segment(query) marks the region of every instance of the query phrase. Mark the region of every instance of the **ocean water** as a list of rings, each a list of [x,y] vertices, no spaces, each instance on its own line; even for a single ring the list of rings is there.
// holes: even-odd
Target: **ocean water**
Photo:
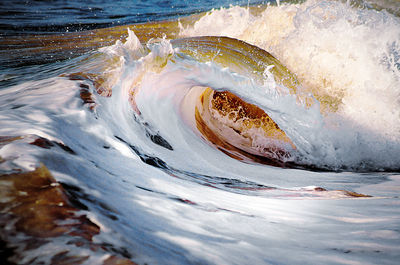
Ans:
[[[63,33],[67,31],[79,31],[128,24],[171,19],[176,19],[182,16],[201,12],[208,11],[214,8],[227,7],[231,5],[265,4],[267,1],[228,0],[214,1],[195,0],[191,1],[187,0],[146,0],[132,1],[126,0],[108,1],[104,0],[98,1],[59,1],[61,0],[49,1],[31,0],[25,1],[18,0],[16,1],[1,1],[0,6],[1,17],[0,27],[2,35],[29,34],[35,34],[39,33],[46,34]]]
[[[8,264],[57,264],[60,259],[67,264],[110,264],[115,256],[137,264],[398,264],[400,257],[400,3],[396,1],[297,1],[293,2],[239,1],[122,1],[17,1],[0,3],[0,173],[0,246],[5,249],[0,256]],[[27,216],[17,207],[24,207],[29,199],[14,199],[32,195],[9,180],[28,178],[26,174],[45,166],[54,179],[53,187],[60,185],[64,205],[68,200],[75,209],[73,217],[54,215],[44,222],[74,229],[79,221],[97,229],[90,234],[87,227],[79,226],[83,233],[55,232],[46,226],[34,225],[40,213]],[[228,100],[219,102],[218,96],[232,95]]]

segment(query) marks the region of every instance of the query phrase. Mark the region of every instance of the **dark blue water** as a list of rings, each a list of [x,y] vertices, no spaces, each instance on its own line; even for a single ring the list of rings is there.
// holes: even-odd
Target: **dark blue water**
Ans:
[[[77,0],[28,0],[24,1],[2,0],[0,3],[0,35],[42,34],[59,33],[78,31],[121,25],[144,22],[170,19],[191,14],[210,10],[214,8],[227,7],[231,5],[251,5],[265,3],[269,1],[251,0],[116,0],[112,1],[106,0],[87,0],[83,1]]]

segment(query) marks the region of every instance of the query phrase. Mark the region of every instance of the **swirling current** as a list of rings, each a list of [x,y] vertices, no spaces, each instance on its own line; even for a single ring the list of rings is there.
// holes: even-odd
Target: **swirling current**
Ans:
[[[400,32],[399,3],[390,1],[308,1],[303,2],[253,3],[236,3],[223,7],[198,2],[192,7],[184,1],[158,2],[160,14],[154,15],[150,6],[140,1],[135,8],[154,20],[135,20],[127,14],[114,28],[112,7],[105,3],[103,17],[90,29],[75,22],[49,27],[38,22],[38,27],[17,23],[1,36],[0,145],[0,257],[3,264],[396,264],[400,258],[400,177]],[[58,33],[65,25],[83,26],[74,32]],[[167,8],[170,4],[178,7],[174,12]],[[119,20],[120,7],[113,13]],[[21,33],[25,28],[35,35]]]

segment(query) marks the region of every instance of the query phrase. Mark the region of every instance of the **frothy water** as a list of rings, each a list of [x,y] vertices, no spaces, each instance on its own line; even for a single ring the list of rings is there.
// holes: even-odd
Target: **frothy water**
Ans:
[[[127,25],[127,38],[74,59],[54,64],[54,71],[60,75],[22,82],[1,89],[0,135],[16,138],[2,138],[0,145],[0,170],[3,175],[34,170],[44,164],[74,199],[84,206],[80,211],[101,230],[92,241],[103,246],[103,250],[74,246],[65,237],[51,238],[37,248],[28,248],[10,259],[16,263],[39,262],[51,263],[52,257],[67,249],[72,255],[87,255],[86,264],[102,263],[112,255],[121,255],[139,264],[383,264],[395,264],[399,258],[400,234],[399,188],[400,142],[400,20],[393,12],[356,6],[334,1],[307,1],[299,4],[284,3],[249,8],[236,6],[214,10],[195,18],[191,24],[179,24],[176,39],[154,38],[146,42]],[[228,91],[265,112],[292,141],[283,148],[290,154],[282,167],[265,163],[265,158],[242,159],[242,151],[228,148],[234,141],[232,135],[213,143],[199,128],[198,112],[202,104],[201,95],[208,87],[220,92]],[[250,147],[262,154],[269,144],[254,127],[249,131]],[[9,247],[27,243],[20,238],[3,233]],[[214,113],[218,123],[229,124],[227,118]],[[229,131],[228,126],[220,125],[220,133]],[[2,192],[8,184],[0,182]],[[8,201],[2,194],[1,203]]]

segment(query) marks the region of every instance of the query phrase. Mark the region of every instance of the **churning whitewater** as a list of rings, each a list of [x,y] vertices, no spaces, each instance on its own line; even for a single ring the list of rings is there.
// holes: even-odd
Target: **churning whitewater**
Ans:
[[[14,251],[6,259],[13,264],[55,264],[61,260],[76,264],[184,264],[394,264],[400,257],[400,212],[399,203],[400,177],[400,19],[393,12],[334,1],[310,1],[304,3],[222,8],[177,21],[127,26],[123,30],[126,38],[71,59],[43,66],[40,78],[28,78],[0,90],[0,173],[0,204],[1,244]],[[20,183],[21,178],[49,178],[47,188],[55,202],[44,202],[43,184],[28,189]],[[24,207],[34,209],[38,214],[28,215]],[[58,211],[48,213],[50,205]],[[48,75],[45,67],[54,67]],[[45,204],[47,211],[37,207]],[[92,33],[102,36],[102,30]]]

